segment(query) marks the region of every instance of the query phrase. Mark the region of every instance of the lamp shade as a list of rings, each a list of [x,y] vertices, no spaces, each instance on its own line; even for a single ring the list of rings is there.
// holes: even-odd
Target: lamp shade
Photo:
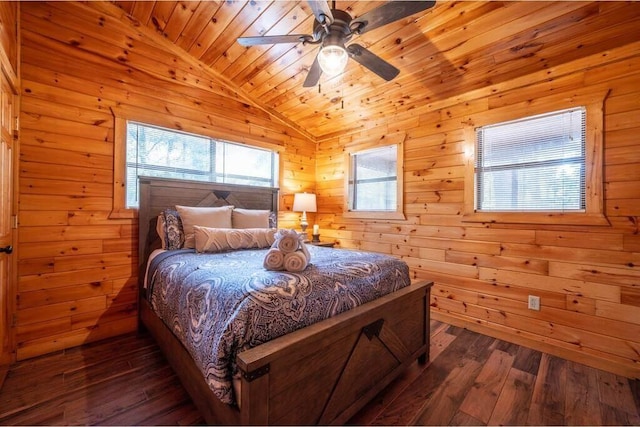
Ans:
[[[293,211],[298,212],[316,212],[317,208],[316,201],[316,195],[312,193],[294,193]]]

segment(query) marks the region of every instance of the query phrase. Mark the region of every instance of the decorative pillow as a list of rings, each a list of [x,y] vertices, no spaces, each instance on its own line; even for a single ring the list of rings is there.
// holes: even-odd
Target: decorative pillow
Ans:
[[[237,229],[211,228],[198,226],[194,226],[195,242],[195,247],[197,252],[219,252],[228,250],[262,248],[267,248],[274,244],[276,229],[259,228]]]
[[[162,215],[162,222],[164,227],[163,234],[163,249],[172,250],[181,249],[184,245],[185,238],[182,221],[177,210],[169,208],[163,211]]]
[[[232,228],[231,214],[234,206],[212,207],[189,207],[176,205],[176,209],[181,219],[184,232],[184,248],[195,248],[194,226],[222,228]]]
[[[234,208],[232,215],[232,224],[234,229],[261,228],[270,228],[270,217],[271,211],[267,210],[254,210],[250,209]]]

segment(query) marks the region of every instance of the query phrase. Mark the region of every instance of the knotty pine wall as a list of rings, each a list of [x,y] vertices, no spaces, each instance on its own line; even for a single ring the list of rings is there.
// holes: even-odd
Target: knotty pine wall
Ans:
[[[407,260],[414,277],[435,281],[430,308],[433,318],[546,351],[603,369],[634,377],[640,376],[640,47],[638,43],[601,53],[516,80],[473,91],[453,99],[427,100],[424,106],[406,115],[389,114],[385,123],[355,134],[336,136],[319,142],[317,157],[317,181],[318,204],[323,212],[320,222],[324,237],[333,236],[343,247],[355,247],[392,254]],[[463,124],[472,123],[479,114],[490,112],[497,122],[507,111],[541,103],[548,99],[570,99],[575,93],[602,92],[611,91],[605,103],[604,168],[605,211],[611,226],[590,226],[481,224],[462,222],[465,162]],[[344,191],[344,153],[352,143],[374,140],[398,131],[406,133],[404,164],[404,194],[406,221],[358,221],[341,217]],[[542,308],[539,312],[527,310],[527,295],[540,295]]]
[[[2,46],[3,53],[1,55],[5,58],[8,71],[14,75],[18,73],[18,44],[15,33],[16,28],[15,24],[18,16],[18,6],[15,4],[3,2],[0,6],[0,34],[0,46]]]
[[[315,180],[313,143],[233,93],[201,70],[171,54],[162,43],[121,17],[122,11],[110,4],[58,2],[49,3],[28,2],[21,4],[22,53],[21,149],[19,167],[19,245],[17,331],[17,358],[22,359],[135,330],[136,326],[137,239],[137,218],[110,218],[113,202],[114,148],[114,119],[112,109],[170,121],[177,127],[205,127],[220,131],[221,137],[281,148],[282,170],[281,179],[280,221],[283,226],[293,226],[298,217],[290,211],[293,191],[313,191]]]

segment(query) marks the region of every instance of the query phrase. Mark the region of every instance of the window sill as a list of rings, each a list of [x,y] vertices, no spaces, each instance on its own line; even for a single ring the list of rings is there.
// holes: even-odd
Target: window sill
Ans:
[[[495,223],[530,224],[555,225],[579,225],[602,226],[609,226],[611,225],[607,218],[602,214],[574,213],[550,212],[475,212],[463,215],[462,222]]]
[[[401,212],[375,211],[347,211],[343,213],[343,217],[347,218],[360,219],[373,219],[396,220],[404,220],[406,219],[405,215]]]
[[[109,214],[108,218],[111,219],[130,219],[137,218],[138,216],[138,211],[137,209],[129,208],[122,208],[120,209],[113,209]]]

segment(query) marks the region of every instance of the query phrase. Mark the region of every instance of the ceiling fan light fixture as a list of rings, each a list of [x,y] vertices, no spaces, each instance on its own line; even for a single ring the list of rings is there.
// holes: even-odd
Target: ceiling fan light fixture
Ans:
[[[343,72],[346,66],[349,57],[347,51],[343,46],[335,44],[329,44],[322,47],[318,55],[318,62],[323,73],[324,73],[332,77],[337,75]]]
[[[396,22],[435,6],[437,0],[388,0],[376,7],[360,15],[354,19],[348,11],[337,9],[333,0],[333,7],[329,6],[327,0],[307,0],[313,13],[314,20],[312,33],[246,37],[239,37],[238,42],[243,46],[252,46],[266,44],[274,44],[297,43],[317,45],[322,42],[322,46],[308,70],[303,84],[305,88],[312,87],[318,84],[323,73],[332,78],[344,72],[347,63],[350,58],[385,80],[390,81],[396,77],[400,71],[395,67],[380,57],[357,43],[349,43],[354,35],[359,35],[391,23]],[[349,42],[348,49],[344,46]]]

